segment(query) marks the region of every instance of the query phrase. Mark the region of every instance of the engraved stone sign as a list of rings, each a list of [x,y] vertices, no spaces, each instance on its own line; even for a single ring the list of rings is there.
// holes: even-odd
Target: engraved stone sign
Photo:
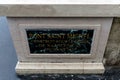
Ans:
[[[30,53],[33,54],[90,54],[91,47],[93,36],[94,30],[90,29],[29,29],[27,30],[26,30],[28,42],[30,50]]]
[[[54,17],[56,18],[50,17],[40,17],[32,18],[34,17],[28,18],[12,18],[10,17],[8,21],[9,21],[10,25],[10,30],[16,50],[16,52],[18,56],[18,62],[16,66],[16,72],[19,74],[43,74],[43,73],[47,74],[51,73],[58,74],[64,74],[62,73],[69,74],[73,73],[78,74],[89,74],[93,73],[98,74],[104,73],[105,68],[103,63],[104,59],[103,57],[108,38],[110,29],[111,28],[112,18],[87,18],[81,17],[83,18],[77,17],[63,17],[65,18],[59,17]]]

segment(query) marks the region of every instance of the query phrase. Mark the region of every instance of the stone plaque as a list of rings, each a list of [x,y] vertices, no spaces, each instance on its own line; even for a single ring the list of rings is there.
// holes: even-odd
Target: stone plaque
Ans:
[[[78,29],[80,30],[76,29],[30,29],[26,30],[28,42],[30,50],[30,53],[33,54],[90,54],[91,47],[93,36],[94,30],[90,29]]]

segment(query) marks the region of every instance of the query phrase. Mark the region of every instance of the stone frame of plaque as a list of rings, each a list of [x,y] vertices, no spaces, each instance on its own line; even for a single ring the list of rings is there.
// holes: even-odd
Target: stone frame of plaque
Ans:
[[[22,37],[23,42],[25,42],[23,45],[24,51],[26,52],[26,56],[31,57],[35,56],[34,57],[44,58],[48,59],[46,58],[52,58],[50,59],[57,58],[64,58],[62,59],[68,58],[66,59],[73,58],[71,59],[78,58],[90,58],[94,57],[94,56],[96,52],[97,47],[96,47],[98,42],[97,42],[99,38],[100,27],[99,23],[98,25],[78,25],[80,24],[76,25],[71,25],[73,26],[69,25],[65,25],[61,26],[57,25],[45,25],[37,24],[37,26],[33,24],[32,25],[20,24],[19,26]],[[85,53],[81,54],[57,54],[59,53],[53,54],[52,53],[50,54],[45,53],[47,54],[40,54],[34,53],[36,54],[31,54],[30,51],[28,42],[27,38],[26,29],[28,30],[32,30],[37,29],[35,30],[43,29],[41,30],[48,29],[77,29],[75,30],[83,29],[94,30],[93,38],[93,42],[92,42],[90,54],[83,54]]]
[[[103,57],[109,34],[113,18],[71,18],[73,17],[69,18],[51,18],[28,18],[13,18],[9,17],[8,20],[10,26],[10,30],[15,48],[18,56],[18,62],[16,68],[16,72],[20,74],[31,73],[102,73],[104,72],[103,59],[104,61]],[[27,37],[26,30],[33,30],[35,29],[76,29],[87,29],[94,30],[92,46],[91,47],[90,54],[31,54],[30,51]],[[75,66],[76,68],[76,69],[74,68]],[[69,66],[69,71],[68,69]]]

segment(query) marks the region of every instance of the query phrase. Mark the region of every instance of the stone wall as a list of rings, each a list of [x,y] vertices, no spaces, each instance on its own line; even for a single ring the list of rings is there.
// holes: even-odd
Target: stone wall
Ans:
[[[106,63],[104,63],[108,66],[116,66],[120,65],[120,18],[114,18],[114,19],[110,33],[107,45],[105,53],[104,57],[105,56]]]

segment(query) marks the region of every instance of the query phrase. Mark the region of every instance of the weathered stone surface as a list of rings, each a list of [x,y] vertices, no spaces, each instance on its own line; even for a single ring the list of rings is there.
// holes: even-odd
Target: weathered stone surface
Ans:
[[[9,2],[9,0],[8,1],[0,0],[0,16],[15,17],[119,17],[120,15],[120,7],[119,5],[120,1],[113,0],[110,0],[113,1],[110,3],[108,2],[111,2],[108,0],[109,1],[103,0],[104,1],[106,2],[100,2],[102,3],[98,2],[102,0],[91,0],[89,1],[91,2],[84,0],[76,0],[78,1],[72,0],[66,0],[66,3],[65,0],[61,3],[61,0],[58,3],[58,0],[54,1],[56,0],[50,1],[52,0],[46,0],[46,2],[43,1],[45,0],[40,0],[34,1],[31,3],[36,2],[37,4],[37,1],[39,5],[33,4],[31,4],[28,2],[29,3],[25,2],[29,5],[27,5],[23,3],[24,4],[19,4],[20,2],[16,0],[19,3],[15,5],[13,4],[9,5],[8,3],[7,5],[6,2]],[[113,2],[114,1],[115,1],[116,5],[115,3],[113,6]],[[5,3],[4,5],[1,4],[2,2]],[[20,0],[23,1],[24,3],[24,0]],[[81,2],[84,1],[84,3]],[[31,0],[27,0],[29,1]],[[14,1],[12,2],[14,3]],[[38,2],[39,1],[41,2]],[[69,4],[71,5],[68,5]],[[105,4],[107,5],[104,5]],[[11,0],[10,1],[11,2]]]
[[[115,66],[120,65],[120,18],[115,18],[113,22],[113,23],[110,33],[107,45],[106,49],[105,56],[104,56],[106,60],[106,65],[110,66],[109,65]]]
[[[83,75],[79,74],[37,74],[23,75],[18,75],[18,77],[22,80],[120,80],[120,69],[114,69],[108,68],[110,69],[107,69],[105,73],[103,75],[91,74],[88,75],[84,74]]]

